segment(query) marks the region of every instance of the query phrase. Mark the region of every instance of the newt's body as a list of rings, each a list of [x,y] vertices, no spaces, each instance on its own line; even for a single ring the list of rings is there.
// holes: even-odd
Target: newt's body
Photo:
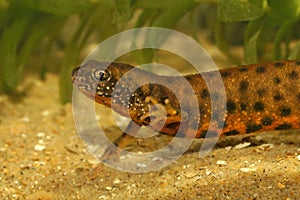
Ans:
[[[196,138],[205,137],[210,121],[212,120],[213,129],[218,130],[222,127],[221,136],[227,136],[272,130],[296,129],[300,129],[300,60],[296,61],[282,61],[241,66],[229,69],[219,70],[224,83],[227,101],[226,108],[225,122],[223,127],[224,116],[218,116],[211,119],[211,98],[217,98],[222,94],[215,91],[211,95],[201,75],[199,74],[185,76],[196,94],[199,106],[200,118],[195,120],[198,126],[191,126],[190,129],[196,129],[197,133]],[[161,86],[165,83],[170,83],[176,86],[179,97],[185,97],[185,88],[177,76],[159,76],[155,74],[138,69],[135,74],[122,84],[118,91],[114,91],[114,87],[120,78],[133,67],[126,64],[112,63],[106,67],[107,63],[99,63],[95,61],[89,61],[78,70],[78,68],[73,71],[73,84],[82,92],[97,102],[106,106],[111,107],[112,103],[111,98],[114,102],[114,111],[124,116],[130,117],[137,124],[141,126],[149,124],[156,116],[149,116],[150,105],[157,103],[165,108],[167,112],[167,119],[162,129],[155,126],[151,127],[161,133],[174,136],[178,129],[180,122],[185,125],[181,118],[189,117],[189,112],[195,108],[189,107],[190,97],[186,97],[186,101],[185,105],[180,105],[174,94],[168,88]],[[135,84],[142,80],[150,82],[134,91]],[[205,72],[206,75],[211,76],[211,82],[216,78],[214,72]],[[155,78],[161,85],[149,83]],[[124,94],[128,92],[134,94],[129,97]],[[181,136],[189,136],[188,133],[180,133]],[[179,112],[181,108],[185,113]],[[159,124],[159,118],[155,121]],[[216,109],[212,112],[218,112]]]

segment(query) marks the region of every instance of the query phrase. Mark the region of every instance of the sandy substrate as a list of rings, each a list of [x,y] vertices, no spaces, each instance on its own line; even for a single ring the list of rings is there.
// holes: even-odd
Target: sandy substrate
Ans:
[[[233,138],[220,141],[214,149],[204,158],[198,158],[198,150],[201,145],[201,141],[195,141],[188,151],[177,160],[163,169],[153,172],[136,174],[119,171],[97,163],[96,159],[88,153],[78,136],[74,124],[71,104],[63,106],[59,103],[58,90],[58,77],[50,74],[44,82],[33,79],[27,79],[27,94],[17,101],[13,101],[6,96],[0,96],[0,199],[28,199],[32,200],[43,199],[163,199],[300,199],[300,136],[299,132],[268,133],[242,140],[242,138]],[[139,145],[133,145],[130,149],[150,150],[157,145],[148,140],[139,140]],[[107,123],[105,128],[109,133],[116,134],[121,133]],[[157,144],[168,140],[167,136],[157,136],[155,140]],[[250,143],[244,147],[238,148],[234,146],[246,141]],[[99,170],[95,171],[97,165]]]

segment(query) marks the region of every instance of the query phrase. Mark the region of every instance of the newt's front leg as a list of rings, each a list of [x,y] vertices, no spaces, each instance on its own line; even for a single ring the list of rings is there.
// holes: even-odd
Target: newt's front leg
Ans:
[[[154,130],[160,131],[167,124],[175,123],[179,123],[182,121],[180,111],[175,110],[170,104],[169,99],[165,99],[163,105],[159,102],[152,96],[148,96],[144,98],[142,96],[138,99],[144,99],[143,104],[142,102],[143,107],[135,108],[130,111],[132,119],[128,125],[125,131],[106,149],[104,153],[101,157],[101,160],[105,161],[111,158],[114,159],[118,156],[120,156],[124,148],[128,145],[133,142],[134,138],[143,125],[149,127]],[[186,112],[183,120],[187,120],[187,115]]]
[[[105,151],[101,156],[100,159],[105,162],[111,159],[115,159],[120,156],[124,148],[125,147],[131,143],[132,143],[133,139],[134,139],[134,135],[136,135],[141,128],[141,126],[136,124],[134,121],[130,121],[125,131],[111,144],[108,147]]]

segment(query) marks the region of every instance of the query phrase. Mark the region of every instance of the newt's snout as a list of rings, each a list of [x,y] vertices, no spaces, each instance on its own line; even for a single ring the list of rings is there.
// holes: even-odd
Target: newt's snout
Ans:
[[[72,82],[74,83],[76,77],[78,73],[78,71],[80,67],[78,67],[72,70]]]

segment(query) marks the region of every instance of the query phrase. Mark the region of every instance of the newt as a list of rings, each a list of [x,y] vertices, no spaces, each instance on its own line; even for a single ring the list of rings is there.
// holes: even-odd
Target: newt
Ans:
[[[185,96],[186,89],[177,76],[161,76],[135,67],[128,64],[116,63],[102,63],[95,61],[89,61],[80,67],[74,69],[72,73],[72,84],[84,94],[98,103],[111,108],[114,103],[114,111],[132,120],[127,129],[131,129],[149,125],[151,121],[155,121],[154,126],[150,127],[162,134],[173,136],[203,138],[207,136],[207,132],[210,122],[214,121],[212,128],[218,130],[221,128],[220,134],[213,134],[208,136],[231,136],[277,130],[300,129],[300,60],[294,60],[292,61],[278,61],[247,65],[238,66],[231,68],[218,70],[224,83],[226,98],[226,111],[225,116],[212,115],[212,112],[218,112],[211,107],[211,100],[222,94],[215,90],[211,95],[202,76],[204,74],[214,80],[216,71],[206,72],[199,74],[193,74],[184,76],[194,91],[197,99],[200,114],[199,119],[195,119],[196,123],[192,124],[185,123],[184,118],[189,117],[189,113],[194,109],[189,107],[190,98]],[[167,115],[163,125],[160,124],[160,118],[151,112],[151,105],[159,105],[166,110]],[[129,71],[134,68],[136,68],[135,74],[118,89],[120,91],[114,91],[116,83]],[[196,135],[190,135],[188,131],[176,135],[180,125],[186,126],[195,131]],[[119,146],[123,146],[127,144],[124,140],[128,135],[125,132],[115,143]],[[178,93],[175,95],[171,90],[163,86],[165,82],[176,86]],[[133,91],[137,82],[142,79],[150,82]],[[186,105],[180,105],[176,95],[186,98]],[[133,93],[130,97],[122,95],[122,91],[128,91]],[[158,84],[150,83],[154,79],[163,84]]]

